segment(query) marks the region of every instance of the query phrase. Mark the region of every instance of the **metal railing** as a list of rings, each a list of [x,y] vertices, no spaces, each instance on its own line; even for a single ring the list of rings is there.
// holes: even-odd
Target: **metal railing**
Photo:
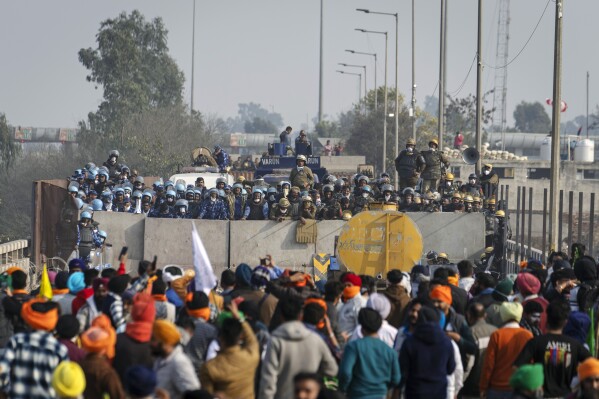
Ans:
[[[581,243],[585,245],[587,254],[596,257],[595,234],[595,192],[588,193],[560,190],[558,205],[558,236],[559,248],[550,248],[549,231],[550,222],[548,189],[544,188],[542,193],[543,199],[540,207],[533,207],[535,192],[532,187],[516,186],[516,203],[510,205],[510,185],[500,185],[499,198],[507,214],[514,233],[511,240],[507,240],[507,245],[510,249],[512,261],[516,264],[523,260],[540,255],[538,259],[545,263],[550,252],[554,250],[568,252],[574,243]]]

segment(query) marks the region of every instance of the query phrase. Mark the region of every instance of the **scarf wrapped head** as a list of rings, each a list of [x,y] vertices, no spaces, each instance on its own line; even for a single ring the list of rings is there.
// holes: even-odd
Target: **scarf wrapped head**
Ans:
[[[195,318],[201,318],[207,321],[210,319],[210,313],[209,300],[207,296],[204,292],[198,291],[187,293],[185,304],[187,312],[189,315]]]
[[[180,334],[176,326],[172,323],[168,321],[164,320],[155,320],[153,328],[153,336],[159,341],[166,344],[174,346],[174,345],[178,344],[181,338]]]
[[[93,327],[101,328],[107,335],[106,341],[100,343],[106,345],[105,349],[105,353],[108,359],[113,359],[115,355],[116,333],[113,327],[109,318],[105,314],[101,314],[92,321],[90,329]],[[100,351],[94,351],[90,349],[86,348],[83,335],[85,335],[85,331],[81,336],[82,345],[89,351],[97,353]],[[87,340],[88,344],[92,347],[99,344],[94,342],[91,340]]]
[[[28,325],[35,330],[51,331],[55,329],[59,316],[58,307],[59,307],[57,303],[49,301],[43,298],[35,298],[23,303],[21,310],[21,316]]]
[[[139,293],[134,296],[131,312],[131,321],[126,326],[126,334],[130,337],[139,342],[149,342],[152,334],[152,328],[156,313],[154,301],[151,295],[144,293]]]
[[[451,288],[448,286],[439,285],[434,288],[430,293],[430,297],[431,299],[435,299],[446,303],[450,305],[452,304],[452,297]]]
[[[590,357],[583,362],[579,364],[577,371],[578,371],[578,376],[580,381],[583,381],[591,377],[599,376],[599,360],[592,357]]]

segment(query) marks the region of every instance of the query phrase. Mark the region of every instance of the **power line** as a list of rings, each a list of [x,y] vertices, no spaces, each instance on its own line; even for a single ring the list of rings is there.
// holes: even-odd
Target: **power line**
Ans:
[[[508,66],[517,59],[526,48],[530,41],[534,35],[544,16],[550,3],[553,0],[548,0],[546,5],[542,13],[531,34],[527,40],[524,45],[516,55],[516,56],[506,63],[505,65],[501,66],[492,66],[485,63],[483,64],[486,66],[493,69],[500,69],[505,68]]]
[[[457,90],[449,93],[449,94],[453,96],[457,95],[461,91],[470,75],[472,68],[475,63],[477,56],[476,52],[475,54],[471,64],[466,76]]]

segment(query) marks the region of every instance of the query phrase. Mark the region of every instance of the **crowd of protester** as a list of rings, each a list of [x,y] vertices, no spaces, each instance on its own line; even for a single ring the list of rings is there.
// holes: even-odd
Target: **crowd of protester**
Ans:
[[[521,263],[518,275],[500,276],[495,273],[477,272],[468,260],[451,265],[443,255],[428,256],[428,264],[414,266],[409,273],[390,269],[384,280],[348,272],[315,283],[310,274],[279,268],[269,254],[254,269],[247,264],[223,271],[217,286],[207,291],[195,290],[195,273],[172,265],[158,270],[153,262],[141,261],[134,272],[126,270],[127,256],[121,256],[119,269],[89,269],[81,259],[72,259],[66,271],[48,272],[53,294],[28,290],[28,273],[14,266],[0,276],[3,286],[0,314],[0,391],[7,398],[218,398],[222,399],[271,398],[315,399],[320,398],[596,398],[599,394],[599,369],[596,316],[599,303],[599,280],[597,264],[578,243],[570,256],[562,252],[552,253],[546,266],[535,260]]]

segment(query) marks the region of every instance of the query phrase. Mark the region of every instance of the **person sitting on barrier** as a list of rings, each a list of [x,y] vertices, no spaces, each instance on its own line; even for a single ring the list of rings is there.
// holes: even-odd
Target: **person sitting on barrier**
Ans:
[[[312,200],[311,196],[303,196],[301,204],[301,209],[298,216],[299,221],[303,224],[306,224],[306,220],[310,219],[314,220],[316,216],[316,209]]]

